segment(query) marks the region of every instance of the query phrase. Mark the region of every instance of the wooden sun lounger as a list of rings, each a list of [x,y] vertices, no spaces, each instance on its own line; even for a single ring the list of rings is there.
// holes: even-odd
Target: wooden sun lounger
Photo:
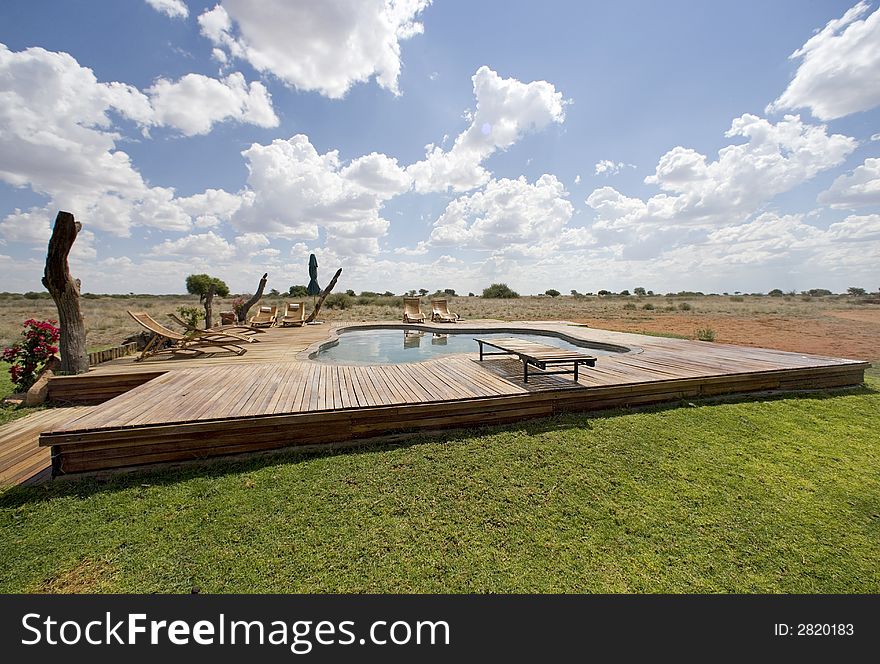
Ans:
[[[487,355],[516,355],[523,363],[523,382],[528,383],[528,370],[530,365],[542,370],[542,375],[573,374],[574,383],[578,381],[578,369],[580,365],[595,366],[596,357],[575,351],[570,351],[557,347],[511,337],[510,338],[474,339],[479,343],[480,362]],[[573,369],[568,370],[546,371],[546,366],[573,363]],[[499,349],[501,352],[484,351],[484,345]]]
[[[287,302],[285,305],[285,309],[284,314],[279,321],[280,327],[291,326],[302,326],[305,322],[305,303],[301,301],[297,302]]]
[[[256,314],[249,319],[249,324],[254,327],[272,327],[276,324],[277,311],[277,307],[273,306],[260,306]]]
[[[403,323],[425,322],[426,316],[421,312],[420,305],[420,298],[412,297],[404,297],[403,300],[404,307],[403,318]]]
[[[432,308],[432,321],[437,322],[456,322],[461,319],[458,314],[449,312],[448,303],[446,299],[436,299],[431,300]]]
[[[230,340],[223,341],[223,334],[214,334],[210,332],[181,334],[162,325],[145,312],[136,312],[128,311],[129,315],[140,325],[153,335],[141,354],[136,361],[140,361],[150,356],[164,352],[179,353],[191,353],[199,356],[207,351],[202,349],[221,349],[241,356],[247,350]],[[174,345],[169,348],[161,348],[163,341],[171,341]],[[247,343],[254,340],[242,337]]]
[[[188,336],[208,336],[215,340],[221,340],[227,338],[248,343],[258,342],[259,340],[231,330],[242,330],[242,332],[257,333],[262,333],[265,331],[252,328],[246,325],[230,325],[213,327],[208,330],[201,330],[193,326],[174,313],[168,313],[168,317],[178,324],[184,327]]]

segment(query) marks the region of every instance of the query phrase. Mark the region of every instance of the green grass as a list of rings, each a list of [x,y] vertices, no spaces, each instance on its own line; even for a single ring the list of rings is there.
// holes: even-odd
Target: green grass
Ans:
[[[188,592],[194,585],[207,592],[661,592],[876,593],[880,585],[880,380],[872,378],[863,389],[752,401],[736,400],[534,421],[514,426],[422,437],[409,444],[341,453],[295,454],[99,481],[57,482],[38,487],[9,489],[0,496],[0,592]]]
[[[40,409],[40,407],[34,407],[28,408],[11,406],[0,404],[0,425],[25,416]],[[0,360],[0,400],[9,395],[13,394],[15,390],[9,374],[9,364]]]

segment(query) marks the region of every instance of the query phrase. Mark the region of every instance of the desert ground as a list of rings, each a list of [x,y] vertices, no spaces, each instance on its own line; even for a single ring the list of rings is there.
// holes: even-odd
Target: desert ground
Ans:
[[[844,296],[809,297],[803,296],[700,296],[694,297],[668,296],[620,297],[525,296],[515,299],[490,299],[479,297],[449,297],[449,308],[466,319],[529,320],[565,320],[611,330],[694,338],[699,330],[712,330],[715,342],[772,348],[790,351],[876,361],[880,358],[880,305]],[[140,329],[126,314],[126,310],[145,310],[161,321],[168,323],[167,314],[182,306],[199,307],[197,296],[94,296],[81,300],[90,350],[113,346]],[[331,295],[318,317],[325,322],[384,320],[398,320],[401,312],[400,298],[384,297],[375,298],[349,297],[341,295]],[[0,345],[7,345],[17,338],[22,322],[28,318],[47,319],[58,318],[52,299],[27,299],[20,295],[0,294]],[[215,300],[214,315],[219,321],[219,311],[231,310],[232,296]],[[284,298],[267,296],[261,303],[283,307]],[[424,311],[429,311],[430,297],[422,298]],[[307,311],[311,311],[312,303],[307,297]]]

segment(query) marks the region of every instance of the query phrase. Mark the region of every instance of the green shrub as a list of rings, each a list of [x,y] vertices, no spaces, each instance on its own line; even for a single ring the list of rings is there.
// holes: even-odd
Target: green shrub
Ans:
[[[204,318],[204,314],[203,311],[196,307],[179,307],[176,311],[185,322],[191,327],[196,328],[200,320]]]
[[[299,298],[308,296],[308,291],[306,286],[302,285],[291,285],[288,292],[289,296]]]
[[[545,295],[549,296],[554,298],[559,296],[561,292],[555,289],[549,289],[545,291]]]
[[[645,303],[642,307],[643,310],[654,310],[655,306],[651,303]]]
[[[715,340],[716,335],[715,331],[709,328],[695,330],[695,335],[696,339],[703,341],[711,342]]]
[[[741,296],[731,296],[729,301],[736,302],[743,302],[744,300],[745,299]]]
[[[323,304],[328,308],[333,309],[339,309],[343,310],[349,308],[352,304],[353,300],[347,293],[335,293],[328,296]]]
[[[692,305],[686,302],[683,302],[678,305],[678,309],[682,311],[689,311],[693,309]]]
[[[482,296],[485,298],[502,298],[506,299],[513,298],[520,298],[519,294],[508,287],[507,284],[500,283],[496,283],[485,289],[484,290]]]
[[[623,305],[623,309],[626,310],[634,310],[637,308],[636,304],[632,303],[627,303]]]

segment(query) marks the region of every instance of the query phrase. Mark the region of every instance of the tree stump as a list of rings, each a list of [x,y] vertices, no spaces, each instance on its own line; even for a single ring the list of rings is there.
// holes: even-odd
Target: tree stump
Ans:
[[[321,294],[317,301],[314,309],[306,320],[306,324],[313,322],[316,318],[319,311],[325,299],[335,286],[338,279],[342,272],[342,268],[339,268],[335,274],[331,281]]]
[[[264,273],[257,290],[253,297],[251,297],[248,301],[244,303],[237,313],[238,317],[238,321],[242,323],[246,321],[249,310],[262,298],[263,292],[267,282],[268,273]]]
[[[60,372],[64,374],[79,374],[88,372],[89,368],[84,323],[80,307],[80,281],[71,276],[68,263],[68,255],[81,227],[70,212],[59,211],[49,243],[44,275],[42,282],[52,296],[58,310],[60,332],[59,347],[61,358]]]

